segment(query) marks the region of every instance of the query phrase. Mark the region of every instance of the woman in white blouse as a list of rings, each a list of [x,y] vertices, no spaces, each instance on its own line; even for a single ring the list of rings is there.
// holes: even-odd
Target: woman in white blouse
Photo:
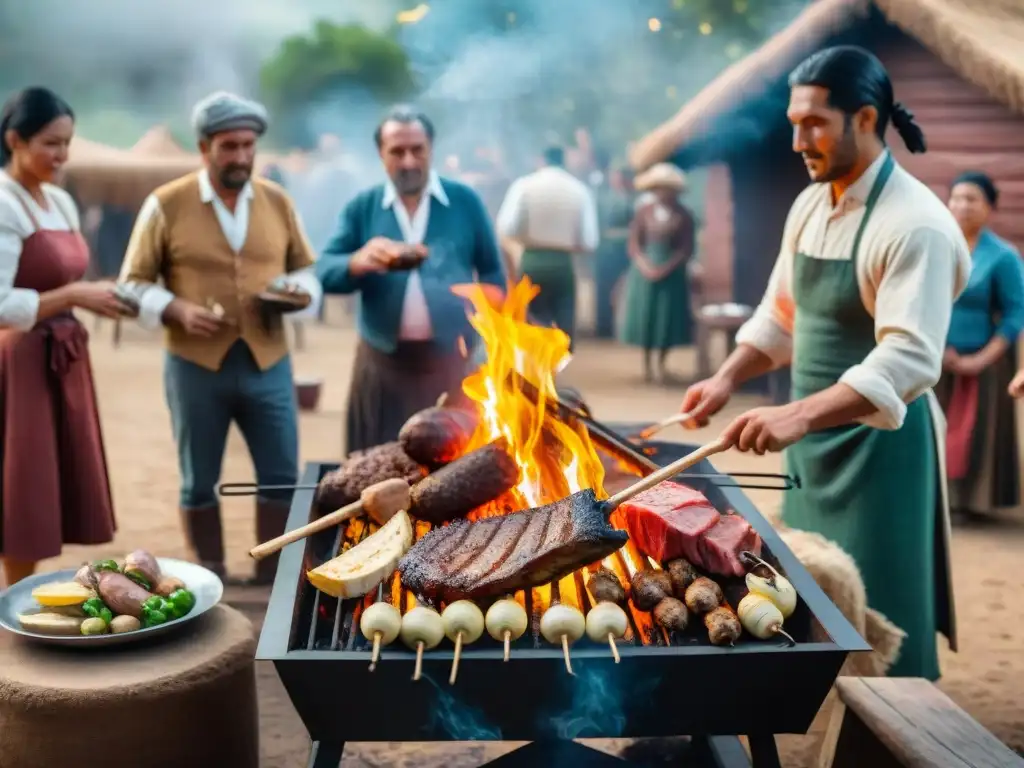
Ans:
[[[110,542],[116,529],[88,351],[88,335],[71,310],[79,307],[109,318],[128,312],[109,282],[81,282],[90,256],[79,230],[78,211],[69,195],[51,183],[66,160],[75,122],[71,108],[59,97],[43,88],[28,88],[8,99],[0,113],[0,386],[0,416],[2,471],[0,498],[0,559],[8,586],[32,574],[37,561],[60,554],[63,543],[94,544]]]

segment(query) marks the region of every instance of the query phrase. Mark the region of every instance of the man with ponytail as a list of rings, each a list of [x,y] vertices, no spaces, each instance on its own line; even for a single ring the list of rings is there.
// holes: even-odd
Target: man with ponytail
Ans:
[[[858,47],[840,46],[814,53],[791,73],[788,117],[793,126],[793,150],[801,155],[813,183],[796,199],[784,227],[781,249],[762,304],[737,336],[738,347],[714,376],[689,388],[681,407],[702,423],[724,406],[737,385],[787,364],[792,369],[792,401],[784,406],[757,408],[741,415],[726,428],[723,437],[740,451],[786,451],[787,471],[802,478],[803,488],[785,496],[782,521],[788,526],[817,532],[841,545],[857,562],[865,583],[869,605],[898,625],[907,635],[890,675],[939,678],[936,633],[940,629],[956,647],[948,562],[949,525],[946,498],[942,415],[931,389],[938,380],[952,306],[969,277],[971,256],[960,229],[942,201],[895,162],[884,141],[890,123],[911,153],[926,151],[925,137],[909,111],[895,99],[889,75],[875,56]]]

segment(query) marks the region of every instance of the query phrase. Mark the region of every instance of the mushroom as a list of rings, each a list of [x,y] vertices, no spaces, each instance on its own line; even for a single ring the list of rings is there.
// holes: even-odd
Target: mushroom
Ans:
[[[381,646],[392,644],[402,630],[402,617],[400,611],[390,604],[383,602],[378,602],[372,604],[364,610],[360,619],[360,631],[366,639],[372,641],[373,647],[369,670],[374,672],[380,653]]]
[[[504,643],[504,661],[508,662],[510,654],[510,641],[519,639],[525,632],[528,626],[528,617],[524,607],[512,598],[508,597],[494,603],[488,610],[485,617],[485,625],[489,635],[494,639]]]
[[[628,628],[628,619],[623,609],[616,604],[608,601],[603,601],[594,606],[586,616],[585,626],[587,637],[596,642],[608,642],[616,664],[620,662],[620,658],[615,640],[624,636]]]
[[[470,644],[478,640],[483,633],[485,626],[485,618],[480,609],[472,602],[468,600],[459,600],[447,606],[441,616],[443,622],[445,635],[456,644],[449,682],[452,686],[456,681],[461,654],[463,644]]]
[[[414,671],[413,680],[418,681],[422,674],[422,662],[424,650],[429,650],[438,646],[445,636],[444,625],[440,615],[432,608],[422,605],[418,605],[403,616],[400,631],[401,640],[408,647],[416,650],[416,661]]]
[[[584,635],[586,627],[586,621],[582,613],[575,607],[557,603],[550,606],[541,617],[540,630],[543,637],[552,644],[557,644],[561,643],[567,671],[570,675],[574,674],[572,668],[569,653],[569,644],[577,641]]]

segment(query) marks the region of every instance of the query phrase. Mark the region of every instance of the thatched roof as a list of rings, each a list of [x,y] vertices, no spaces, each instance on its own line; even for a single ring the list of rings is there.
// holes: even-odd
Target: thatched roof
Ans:
[[[131,148],[132,153],[146,156],[178,158],[183,157],[194,157],[198,162],[198,157],[180,145],[166,126],[158,125],[149,129]]]
[[[787,27],[750,55],[729,67],[670,119],[635,144],[629,154],[631,164],[640,171],[673,155],[680,147],[709,128],[712,122],[781,79],[801,60],[831,38],[866,18],[874,6],[887,20],[918,41],[959,74],[1014,111],[1024,113],[1024,3],[1019,0],[816,0]]]

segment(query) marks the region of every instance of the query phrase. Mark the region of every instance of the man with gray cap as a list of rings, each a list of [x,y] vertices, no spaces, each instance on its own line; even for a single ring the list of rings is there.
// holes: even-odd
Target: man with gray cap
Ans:
[[[142,205],[120,276],[139,300],[141,325],[166,328],[165,390],[179,455],[181,515],[187,539],[200,563],[224,575],[224,549],[221,516],[216,492],[229,428],[235,422],[245,439],[260,485],[294,485],[298,474],[297,412],[292,372],[281,312],[301,307],[304,315],[315,315],[322,291],[312,269],[315,258],[290,199],[276,183],[253,175],[256,142],[267,128],[267,113],[260,104],[220,91],[198,103],[192,116],[204,168],[158,188]],[[263,542],[284,532],[291,494],[267,492],[256,500],[256,536]],[[276,568],[276,559],[266,559],[257,566],[256,583],[270,583]]]

